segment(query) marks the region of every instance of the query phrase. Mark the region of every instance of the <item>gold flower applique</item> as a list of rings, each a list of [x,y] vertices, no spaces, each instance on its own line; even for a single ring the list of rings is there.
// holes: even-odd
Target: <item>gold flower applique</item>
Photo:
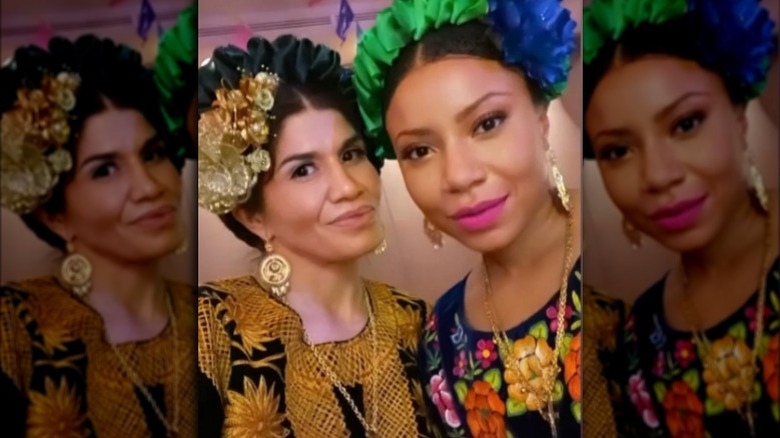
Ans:
[[[49,75],[43,77],[40,89],[20,88],[17,92],[17,100],[13,108],[3,114],[0,123],[0,190],[2,196],[2,206],[18,214],[31,213],[49,194],[58,181],[60,174],[72,168],[72,157],[63,147],[70,137],[69,112],[75,108],[76,102],[75,93],[79,85],[79,76],[71,73],[63,72],[54,77]]]
[[[504,376],[508,385],[508,396],[527,405],[528,410],[537,411],[544,409],[551,395],[550,391],[560,370],[553,350],[544,339],[537,339],[531,334],[523,338],[514,342],[511,358],[507,365]]]
[[[708,356],[704,358],[704,371],[702,375],[703,379],[707,385],[707,394],[711,399],[723,403],[728,410],[740,410],[749,399],[753,381],[756,370],[752,365],[752,352],[744,340],[727,336],[713,342]]]
[[[271,117],[268,113],[274,105],[274,97],[279,81],[277,76],[266,72],[261,72],[254,76],[244,75],[240,80],[237,89],[221,88],[216,91],[216,97],[210,110],[201,115],[198,125],[198,181],[199,205],[217,214],[225,214],[249,198],[252,188],[257,182],[259,173],[266,172],[271,169],[271,158],[269,152],[261,147],[270,141],[269,121]]]

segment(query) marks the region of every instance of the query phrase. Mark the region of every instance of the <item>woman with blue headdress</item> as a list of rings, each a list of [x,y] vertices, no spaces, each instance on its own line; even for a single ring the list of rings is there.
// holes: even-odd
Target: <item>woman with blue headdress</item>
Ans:
[[[579,195],[567,188],[549,144],[548,104],[567,87],[575,24],[559,1],[397,0],[377,16],[376,25],[362,36],[355,61],[355,79],[363,118],[381,156],[398,160],[408,192],[425,217],[423,229],[435,248],[442,245],[443,233],[482,255],[482,261],[439,299],[421,338],[419,355],[432,415],[440,416],[449,436],[580,436],[581,408],[580,356],[581,342],[580,248]]]
[[[746,105],[761,93],[778,46],[773,22],[757,0],[729,1],[594,1],[584,12],[585,110],[586,135],[583,155],[596,161],[609,196],[624,217],[623,232],[635,248],[641,246],[644,235],[680,256],[674,267],[636,300],[625,327],[626,369],[622,382],[639,436],[664,437],[775,436],[780,428],[779,382],[780,300],[778,293],[777,228],[777,193],[767,187],[747,143]]]

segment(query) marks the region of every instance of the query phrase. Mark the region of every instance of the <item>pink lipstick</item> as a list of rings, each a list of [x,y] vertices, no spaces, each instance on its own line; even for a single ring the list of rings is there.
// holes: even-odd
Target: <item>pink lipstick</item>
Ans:
[[[682,201],[670,206],[659,209],[650,216],[660,227],[668,231],[678,231],[686,229],[694,225],[703,209],[707,195],[697,197]]]
[[[502,197],[484,201],[472,206],[459,210],[456,214],[451,217],[462,227],[471,231],[475,231],[485,229],[495,224],[503,211],[508,195]]]

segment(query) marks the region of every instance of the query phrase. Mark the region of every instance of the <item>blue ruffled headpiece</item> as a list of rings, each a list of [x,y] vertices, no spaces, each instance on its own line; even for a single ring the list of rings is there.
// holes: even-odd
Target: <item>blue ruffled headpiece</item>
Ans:
[[[500,37],[501,49],[506,63],[519,66],[527,76],[538,83],[550,100],[560,95],[566,87],[569,72],[571,68],[570,56],[575,47],[574,36],[575,22],[571,19],[569,11],[561,6],[559,0],[530,1],[524,0],[490,0],[489,5],[488,19],[491,26]]]
[[[767,10],[761,6],[759,0],[596,0],[584,10],[584,60],[587,66],[608,41],[619,41],[626,29],[643,24],[660,24],[674,18],[689,14],[695,14],[696,19],[700,20],[699,33],[690,37],[697,39],[699,59],[703,66],[720,73],[727,82],[731,83],[746,101],[758,96],[765,86],[766,78],[777,49],[777,41],[774,31],[774,23],[770,18]]]

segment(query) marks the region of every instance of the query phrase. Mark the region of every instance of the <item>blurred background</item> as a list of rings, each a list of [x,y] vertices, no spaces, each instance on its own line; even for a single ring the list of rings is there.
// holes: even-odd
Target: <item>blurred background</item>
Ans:
[[[346,0],[353,20],[348,20],[342,15],[342,26],[349,24],[342,40],[337,33],[342,0],[200,0],[199,5],[199,61],[207,59],[216,47],[229,44],[245,47],[246,40],[253,34],[270,39],[288,33],[328,45],[341,53],[343,64],[350,65],[354,57],[359,33],[372,27],[377,12],[391,4],[389,0]],[[363,276],[389,283],[403,290],[433,301],[467,273],[477,260],[478,256],[445,236],[444,248],[434,250],[422,231],[423,217],[408,195],[396,161],[387,161],[382,171],[383,195],[381,215],[387,233],[388,249],[384,254],[367,256],[362,263]],[[198,209],[198,277],[200,282],[247,273],[255,269],[259,253],[233,237],[216,216],[203,209]],[[569,87],[565,95],[551,104],[551,145],[557,152],[564,176],[570,188],[579,189],[581,177],[580,170],[581,64],[577,55]],[[564,5],[571,9],[574,20],[580,22],[582,4],[580,0],[564,1]]]
[[[92,34],[126,44],[141,53],[145,64],[152,67],[157,51],[160,33],[173,26],[180,11],[193,3],[189,0],[3,0],[0,6],[0,59],[6,60],[12,57],[16,48],[32,44],[46,47],[49,39],[54,36],[61,36],[72,39],[84,34]],[[52,273],[58,269],[62,255],[34,236],[17,216],[3,209],[0,212],[0,283]],[[181,174],[185,182],[182,210],[185,214],[184,220],[191,236],[188,251],[180,255],[172,256],[164,262],[164,274],[170,278],[194,284],[197,275],[195,235],[196,226],[196,180],[197,174],[194,162],[189,161]]]

